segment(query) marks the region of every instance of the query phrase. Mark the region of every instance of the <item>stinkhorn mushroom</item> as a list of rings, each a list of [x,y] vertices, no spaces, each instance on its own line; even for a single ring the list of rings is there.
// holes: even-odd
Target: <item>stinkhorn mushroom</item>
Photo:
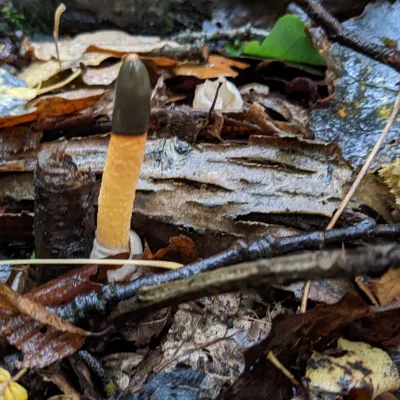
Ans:
[[[136,55],[128,55],[123,61],[117,80],[112,121],[112,131],[105,164],[98,203],[97,230],[92,256],[101,257],[100,253],[107,255],[129,252],[130,230],[134,199],[140,171],[144,156],[147,133],[149,122],[151,93],[152,93],[149,76],[145,66]]]

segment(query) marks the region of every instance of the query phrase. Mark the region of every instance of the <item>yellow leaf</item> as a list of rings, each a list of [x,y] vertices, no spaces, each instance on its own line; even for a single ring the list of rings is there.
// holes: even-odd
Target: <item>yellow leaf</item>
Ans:
[[[16,382],[13,381],[10,374],[7,370],[0,368],[0,400],[28,400],[28,394],[26,389]]]
[[[352,390],[361,389],[369,393],[372,399],[384,393],[396,390],[400,387],[400,380],[399,373],[395,364],[386,352],[378,348],[373,347],[366,343],[360,342],[353,342],[340,338],[338,341],[338,355],[334,356],[330,356],[315,352],[309,360],[306,372],[306,376],[309,381],[309,388],[314,391],[337,394],[347,394]]]
[[[386,184],[390,187],[392,192],[396,197],[396,201],[400,206],[400,158],[398,158],[393,162],[386,165],[379,171],[380,174],[383,178]]]

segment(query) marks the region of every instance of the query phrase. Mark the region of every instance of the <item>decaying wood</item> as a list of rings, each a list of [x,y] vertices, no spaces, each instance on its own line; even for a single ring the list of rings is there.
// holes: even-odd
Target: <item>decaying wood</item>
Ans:
[[[38,258],[72,258],[89,257],[93,243],[95,229],[94,218],[94,193],[95,175],[90,172],[80,172],[70,157],[64,153],[63,149],[52,150],[41,150],[38,157],[37,167],[35,171],[35,204],[34,225],[35,253]],[[65,273],[69,270],[70,266],[46,266],[46,268],[41,267],[37,269],[41,278],[47,281]]]
[[[245,237],[249,239],[268,234],[286,235],[295,233],[294,228],[307,229],[317,229],[324,226],[340,202],[352,177],[352,170],[339,156],[335,146],[292,138],[252,137],[249,143],[232,143],[191,145],[176,138],[170,139],[149,140],[140,178],[132,222],[134,228],[156,246],[161,246],[168,242],[170,237],[183,232],[195,240],[201,257],[208,256],[227,248],[238,239]],[[92,171],[98,174],[102,172],[107,150],[108,136],[101,136],[67,141],[66,150],[82,172]],[[6,199],[19,202],[33,199],[33,181],[29,174],[0,175],[0,204]],[[389,206],[382,194],[384,189],[372,176],[358,192],[351,206],[355,208],[362,204],[372,208],[390,222]],[[0,169],[12,171],[33,171],[37,152],[21,155],[0,162]],[[43,142],[41,149],[49,149],[55,144]],[[293,228],[286,228],[275,224],[283,225],[284,221]],[[20,187],[19,191],[14,194],[14,187]]]
[[[313,252],[270,259],[262,259],[252,262],[239,264],[205,273],[188,278],[152,287],[141,287],[132,298],[118,304],[110,315],[109,320],[117,324],[120,317],[125,321],[130,317],[138,317],[165,307],[190,301],[203,297],[274,284],[286,285],[294,282],[312,279],[315,280],[331,278],[353,278],[360,275],[381,276],[389,267],[400,267],[400,246],[396,243],[387,245],[371,246],[354,250],[341,250]]]

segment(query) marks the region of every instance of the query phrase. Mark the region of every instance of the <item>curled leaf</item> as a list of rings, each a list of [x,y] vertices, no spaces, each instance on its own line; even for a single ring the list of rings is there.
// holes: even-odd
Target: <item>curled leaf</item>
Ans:
[[[234,84],[221,76],[218,80],[214,81],[207,80],[196,88],[195,97],[194,96],[193,108],[199,109],[210,110],[215,98],[220,82],[222,82],[216,101],[214,109],[223,111],[240,110],[243,106],[243,101],[239,91]]]

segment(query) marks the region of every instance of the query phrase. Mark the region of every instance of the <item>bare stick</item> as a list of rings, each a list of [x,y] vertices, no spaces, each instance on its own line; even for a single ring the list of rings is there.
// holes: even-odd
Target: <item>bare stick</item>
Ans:
[[[385,139],[392,125],[396,118],[399,109],[400,103],[400,92],[399,92],[396,99],[391,116],[387,122],[385,127],[382,133],[371,152],[369,154],[365,163],[349,191],[343,200],[339,208],[335,213],[328,225],[326,231],[332,229],[347,206],[350,200],[356,191],[359,185],[366,174],[373,160],[379,151],[383,142]]]
[[[307,309],[307,304],[311,286],[311,281],[307,281],[304,285],[303,293],[300,310],[300,313],[305,313]]]
[[[59,29],[60,20],[62,13],[66,10],[66,6],[62,3],[57,7],[55,14],[54,21],[54,32],[53,32],[56,50],[60,71],[62,71],[61,59],[60,58],[58,45]]]

